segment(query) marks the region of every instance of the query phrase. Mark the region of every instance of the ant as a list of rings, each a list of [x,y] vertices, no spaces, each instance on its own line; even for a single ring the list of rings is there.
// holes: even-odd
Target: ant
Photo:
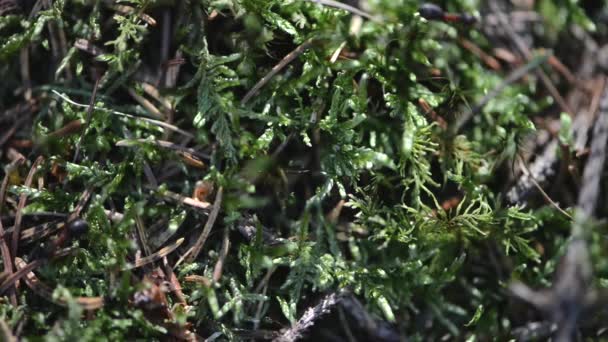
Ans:
[[[456,13],[446,13],[442,8],[437,5],[429,3],[425,3],[419,7],[419,14],[424,18],[428,20],[435,20],[454,23],[462,23],[466,25],[472,25],[477,22],[477,18],[473,15],[464,13],[460,14]]]

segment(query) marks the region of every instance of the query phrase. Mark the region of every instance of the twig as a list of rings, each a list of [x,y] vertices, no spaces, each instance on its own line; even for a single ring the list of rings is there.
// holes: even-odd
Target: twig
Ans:
[[[313,45],[313,39],[311,38],[306,41],[300,45],[295,49],[289,53],[276,65],[261,79],[257,82],[251,90],[247,92],[247,93],[241,101],[241,105],[244,105],[267,83],[280,71],[287,65],[309,48]]]
[[[95,107],[94,105],[93,109],[103,111],[114,115],[126,117],[131,119],[140,120],[156,125],[161,127],[166,128],[181,134],[189,138],[195,138],[192,134],[185,131],[173,125],[161,121],[125,113],[107,109],[102,107]],[[75,106],[87,108],[90,106],[78,103],[70,99],[66,96],[60,93],[53,89],[52,92],[65,101]]]
[[[90,124],[92,113],[94,108],[95,100],[100,81],[100,78],[97,78],[94,85],[88,108],[87,107],[86,120],[84,125],[84,129],[81,132],[81,134],[76,144],[76,148],[73,159],[73,163],[76,163],[78,159],[80,150],[80,146],[87,130]]]
[[[197,258],[212,229],[215,222],[219,213],[222,202],[223,196],[223,188],[224,187],[220,186],[217,192],[215,200],[213,206],[213,208],[206,222],[203,230],[201,234],[191,249],[190,249],[181,257],[176,266],[180,264],[182,260],[183,261],[191,262]]]
[[[11,249],[13,258],[16,256],[20,238],[21,224],[23,214],[23,210],[25,206],[27,199],[27,194],[23,192],[20,196],[18,206],[16,210],[16,214],[12,239]],[[26,178],[24,185],[26,187],[30,187],[32,183],[35,174],[39,165],[43,162],[44,158],[41,156],[36,159],[31,168]]]

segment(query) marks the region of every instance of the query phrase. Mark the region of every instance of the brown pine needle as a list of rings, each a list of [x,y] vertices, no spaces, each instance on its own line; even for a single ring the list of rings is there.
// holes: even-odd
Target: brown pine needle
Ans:
[[[29,270],[26,274],[24,279],[27,286],[35,293],[49,301],[65,307],[68,307],[68,302],[60,298],[56,299],[53,298],[53,289],[49,286],[39,280],[33,272]],[[76,297],[74,300],[86,310],[94,310],[103,307],[104,303],[104,299],[101,297]],[[15,265],[19,271],[26,269],[31,264],[26,264],[25,261],[20,258],[15,258]]]
[[[16,257],[20,238],[21,225],[23,213],[23,210],[26,204],[27,198],[27,194],[23,192],[20,196],[17,209],[12,237],[11,250],[13,257]],[[27,188],[31,187],[32,182],[35,174],[39,165],[43,162],[44,158],[41,156],[36,159],[31,168],[26,178],[24,185]]]
[[[261,79],[257,82],[254,86],[244,97],[241,101],[241,105],[245,105],[253,96],[257,94],[259,90],[275,76],[279,72],[286,66],[313,45],[313,39],[309,39],[303,43],[295,49],[289,53],[276,65]]]
[[[131,266],[127,266],[124,270],[129,270],[141,267],[159,260],[173,252],[176,249],[184,242],[184,238],[179,238],[176,242],[169,246],[165,247],[154,253],[150,255],[135,261],[135,263]]]
[[[213,208],[207,220],[203,230],[201,234],[196,242],[193,247],[184,254],[177,263],[176,266],[180,264],[183,261],[191,262],[196,259],[205,243],[218,216],[222,201],[223,195],[223,187],[219,187],[213,206]]]
[[[572,220],[572,216],[565,211],[561,208],[560,208],[558,204],[552,200],[549,196],[542,188],[530,171],[524,161],[520,154],[518,158],[520,166],[526,175],[530,177],[530,179],[534,185],[539,191],[547,202],[555,208],[569,219]]]

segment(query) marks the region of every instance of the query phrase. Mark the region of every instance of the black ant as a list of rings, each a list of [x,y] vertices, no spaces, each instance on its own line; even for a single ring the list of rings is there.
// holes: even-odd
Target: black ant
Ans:
[[[424,18],[428,20],[435,20],[454,23],[462,23],[466,25],[472,25],[477,22],[477,18],[470,14],[446,13],[442,8],[437,5],[429,3],[425,3],[419,7],[419,14]]]

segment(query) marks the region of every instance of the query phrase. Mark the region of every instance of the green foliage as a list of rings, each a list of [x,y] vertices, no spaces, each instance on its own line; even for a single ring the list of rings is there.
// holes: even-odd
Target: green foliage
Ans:
[[[172,124],[192,134],[192,139],[137,118],[150,115],[125,94],[128,88],[142,93],[138,74],[167,61],[151,61],[160,48],[159,29],[143,21],[141,14],[168,10],[167,2],[129,1],[134,10],[120,13],[100,2],[59,1],[28,19],[23,15],[0,16],[0,60],[17,69],[21,48],[45,49],[47,23],[60,23],[71,47],[76,39],[86,38],[106,51],[96,59],[73,48],[53,65],[52,77],[34,85],[34,93],[42,102],[27,133],[35,138],[35,153],[47,156],[40,173],[48,175],[56,164],[67,176],[61,181],[48,177],[53,186],[40,189],[13,184],[8,196],[29,195],[25,213],[44,211],[72,212],[85,188],[94,192],[83,214],[91,228],[74,255],[46,265],[35,273],[55,288],[54,296],[68,302],[67,308],[50,303],[25,289],[18,307],[0,303],[0,317],[13,327],[26,316],[27,336],[44,336],[47,341],[161,339],[168,333],[166,322],[185,327],[186,322],[204,338],[217,332],[234,340],[243,329],[275,329],[296,322],[316,294],[348,288],[377,316],[397,325],[400,331],[416,340],[463,339],[508,339],[513,317],[501,309],[508,301],[504,285],[512,278],[547,286],[563,247],[568,225],[551,206],[532,209],[503,204],[504,166],[514,161],[523,141],[534,129],[530,116],[547,106],[537,96],[535,80],[510,85],[484,108],[460,134],[450,134],[419,105],[421,98],[451,125],[457,115],[504,81],[504,75],[489,72],[479,59],[457,44],[462,35],[484,47],[487,43],[475,29],[424,20],[417,13],[418,1],[369,0],[369,11],[383,18],[381,23],[364,20],[359,31],[351,32],[352,14],[308,1],[219,0],[182,2],[173,9],[181,25],[173,30],[171,49],[179,49],[185,61],[175,87],[160,90],[173,108]],[[161,247],[180,235],[195,241],[210,214],[167,198],[169,191],[189,196],[203,178],[224,189],[223,209],[198,259],[175,268],[188,305],[187,309],[168,296],[173,317],[161,323],[150,320],[142,309],[134,307],[132,297],[144,287],[143,270],[126,271],[139,248],[135,232],[140,219]],[[88,75],[101,64],[105,70],[92,115],[81,142],[81,159],[72,160],[80,135],[52,136],[48,135],[73,120],[87,120],[87,110],[55,95],[54,90],[77,102],[88,103],[93,83]],[[558,33],[573,21],[590,29],[591,23],[574,1],[540,2],[544,14],[558,13],[551,28]],[[177,154],[151,142],[163,139],[194,146],[207,156],[204,169],[189,166]],[[275,75],[245,104],[240,103],[246,93],[291,51],[310,39],[313,45]],[[212,279],[222,252],[222,230],[227,226],[231,242],[220,279],[208,286],[185,280],[194,275]],[[79,296],[103,296],[108,303],[90,318],[74,300]],[[593,248],[602,286],[608,284],[601,234],[593,235]],[[238,228],[248,217],[254,217],[255,236],[242,238]],[[570,144],[569,117],[562,117],[561,143]],[[449,2],[456,9],[474,9],[475,0]],[[6,84],[0,86],[8,104],[18,101]],[[345,206],[338,218],[330,216],[337,204]],[[113,209],[123,214],[119,222],[108,217]],[[154,188],[148,170],[162,181]],[[76,75],[76,81],[65,78],[66,70]],[[49,71],[33,64],[34,71]],[[128,147],[115,145],[128,139]],[[432,77],[434,68],[443,76]],[[151,229],[158,222],[164,229]],[[445,205],[454,197],[456,205]]]

